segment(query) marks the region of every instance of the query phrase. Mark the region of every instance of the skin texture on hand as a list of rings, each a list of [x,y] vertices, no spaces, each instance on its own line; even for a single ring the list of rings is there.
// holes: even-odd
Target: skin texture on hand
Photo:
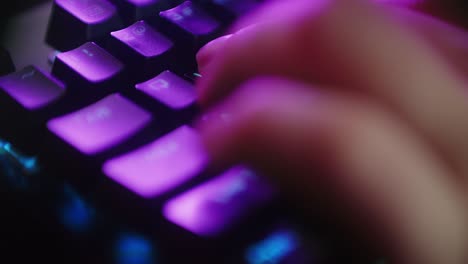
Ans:
[[[197,84],[200,103],[213,118],[198,125],[213,161],[220,164],[244,163],[258,170],[300,205],[313,204],[313,200],[324,201],[349,224],[360,230],[367,230],[367,236],[381,247],[394,263],[466,263],[468,247],[467,189],[468,169],[468,96],[466,91],[468,66],[468,34],[463,29],[399,5],[367,2],[363,0],[296,0],[292,1],[274,1],[236,23],[225,36],[206,45],[196,56],[203,76]],[[302,210],[313,211],[312,206],[303,206]]]

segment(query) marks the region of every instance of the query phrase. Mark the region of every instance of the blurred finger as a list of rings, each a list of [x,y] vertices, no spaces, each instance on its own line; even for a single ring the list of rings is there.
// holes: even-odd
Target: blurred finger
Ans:
[[[253,76],[264,74],[286,76],[312,83],[319,83],[337,87],[346,87],[355,91],[373,96],[397,111],[445,157],[453,164],[454,168],[464,174],[468,174],[468,138],[468,120],[466,116],[468,109],[465,82],[455,67],[417,32],[404,25],[380,5],[372,5],[365,1],[353,0],[341,1],[328,1],[314,16],[308,16],[306,12],[295,14],[294,18],[282,21],[278,20],[267,21],[250,26],[234,34],[224,43],[221,56],[216,56],[203,70],[203,77],[198,84],[201,105],[210,105],[223,97],[245,80]]]
[[[396,19],[398,19],[421,34],[434,49],[438,52],[459,70],[465,77],[468,73],[468,31],[460,27],[451,24],[426,14],[405,8],[392,8],[391,10]]]
[[[215,162],[232,163],[245,163],[260,171],[281,188],[307,210],[314,211],[310,206],[319,195],[329,198],[329,205],[345,212],[342,218],[363,230],[370,230],[375,243],[386,246],[389,254],[395,258],[396,263],[461,263],[466,249],[465,210],[460,189],[449,180],[451,172],[437,156],[402,122],[383,108],[358,98],[327,92],[317,94],[308,85],[274,78],[251,80],[244,84],[221,105],[215,107],[210,114],[230,115],[229,121],[200,123],[202,135]],[[317,168],[326,173],[321,176],[315,173]]]
[[[289,19],[291,15],[306,10],[308,13],[311,10],[319,10],[324,5],[334,0],[292,0],[288,1],[276,0],[269,0],[268,4],[262,5],[257,9],[237,21],[229,28],[228,33],[233,33],[243,28],[256,23],[264,21]],[[381,4],[385,4],[391,7],[403,7],[407,9],[422,11],[429,1],[425,0],[369,0]],[[288,10],[288,12],[284,12],[284,10]]]

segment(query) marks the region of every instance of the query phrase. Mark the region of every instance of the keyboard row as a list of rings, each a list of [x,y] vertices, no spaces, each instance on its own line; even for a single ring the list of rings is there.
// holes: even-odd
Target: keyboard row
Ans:
[[[20,143],[17,132],[23,127],[24,137],[36,142],[25,147],[36,155],[29,156],[15,150],[9,141],[0,140],[0,158],[14,159],[23,175],[15,177],[15,185],[26,176],[34,180],[38,167],[49,177],[58,177],[57,181],[65,181],[78,188],[74,196],[66,193],[67,199],[60,198],[60,219],[69,232],[87,233],[95,214],[93,206],[106,206],[106,210],[96,210],[101,213],[107,210],[108,215],[122,216],[121,222],[126,223],[123,215],[132,219],[128,220],[143,228],[151,228],[156,240],[161,239],[161,226],[153,226],[163,220],[199,237],[221,239],[230,228],[235,228],[242,220],[271,201],[274,196],[273,190],[245,167],[237,166],[216,175],[202,175],[209,162],[196,131],[188,125],[183,125],[166,133],[158,134],[151,130],[154,141],[119,155],[107,155],[105,161],[95,156],[145,126],[153,117],[153,112],[145,110],[118,93],[108,95],[95,103],[70,113],[50,119],[45,123],[46,131],[38,121],[33,128],[30,121],[37,116],[31,113],[49,99],[62,94],[63,88],[38,69],[31,68],[0,77],[0,86],[5,93],[1,96],[3,101],[7,100],[10,105],[17,104],[10,112],[1,111],[2,124],[7,124],[7,128],[15,126],[13,141]],[[282,230],[249,249],[248,263],[260,263],[272,259],[290,258],[299,246],[291,230]],[[278,243],[283,243],[284,250],[268,257],[262,252],[267,252]],[[21,187],[31,191],[35,187],[33,182],[21,183]],[[192,235],[179,231],[179,239]],[[31,115],[18,115],[20,108]],[[93,207],[86,205],[85,200],[92,200]],[[85,193],[86,199],[79,198],[78,193]],[[166,71],[162,75],[173,77],[172,73]],[[0,175],[8,175],[10,170],[4,170]],[[15,120],[24,124],[14,126]],[[39,184],[44,188],[44,178]],[[47,188],[40,191],[51,193]],[[34,90],[41,87],[48,88],[43,90]],[[37,94],[43,98],[33,98]]]
[[[93,212],[77,194],[86,193],[85,197],[101,206],[114,204],[115,208],[106,208],[111,216],[133,214],[128,221],[144,228],[150,228],[161,221],[166,221],[182,230],[170,233],[184,240],[193,235],[206,241],[223,241],[250,217],[265,213],[276,195],[275,190],[245,166],[236,166],[217,174],[206,171],[209,159],[203,149],[197,132],[184,121],[177,121],[178,127],[162,131],[148,124],[155,120],[155,111],[146,109],[120,93],[112,93],[93,103],[62,115],[48,118],[55,104],[64,98],[68,88],[65,84],[49,74],[33,66],[0,77],[1,105],[6,107],[0,113],[2,123],[13,129],[13,141],[18,142],[35,155],[30,157],[14,150],[8,141],[0,141],[1,154],[17,161],[22,172],[35,173],[38,166],[47,173],[47,177],[58,175],[80,190],[73,195],[67,192],[67,199],[60,199],[60,217],[65,227],[83,233],[89,228]],[[271,230],[271,233],[262,233],[265,237],[245,248],[244,255],[231,258],[251,263],[263,263],[293,260],[308,264],[314,258],[318,258],[318,254],[309,252],[309,245],[299,241],[300,237],[293,228],[286,225]],[[151,82],[140,83],[134,88],[151,95],[175,109],[192,104],[194,100],[193,84],[166,69]],[[153,141],[135,147],[124,142],[146,126]],[[261,217],[254,217],[254,224],[274,222],[269,213]],[[128,146],[118,154],[108,150],[119,144]],[[188,94],[174,101],[172,93],[166,93],[173,90]],[[161,237],[161,226],[152,231],[156,240]],[[249,232],[241,231],[252,241]],[[20,132],[24,132],[24,137],[19,139]],[[135,139],[141,140],[142,136],[134,136]],[[145,217],[142,222],[138,216]],[[120,249],[119,254],[126,250]]]
[[[26,243],[18,245],[19,250],[11,247],[19,243],[18,237],[12,237],[6,249],[12,249],[5,256],[15,256],[15,260],[22,263],[24,252],[28,251],[28,261],[32,255],[68,263],[185,263],[190,262],[239,264],[294,263],[298,264],[319,263],[319,249],[296,228],[285,221],[271,221],[275,224],[266,223],[253,233],[251,229],[240,229],[249,234],[248,239],[244,241],[222,240],[212,240],[189,237],[179,229],[159,221],[152,222],[160,228],[155,232],[148,232],[127,224],[106,214],[106,211],[94,204],[90,196],[80,194],[69,184],[54,184],[53,188],[42,183],[25,182],[25,178],[44,178],[51,176],[32,169],[40,165],[30,159],[24,159],[24,166],[28,168],[26,175],[24,171],[14,176],[5,161],[9,158],[5,153],[20,157],[10,143],[0,140],[0,189],[4,198],[6,192],[16,191],[16,196],[6,202],[0,201],[6,212],[15,212],[12,208],[19,205],[30,210],[23,215],[18,213],[16,217],[29,217],[17,219],[15,223],[8,223],[10,217],[2,217],[2,238],[9,240],[12,229],[21,228],[17,232],[29,232]],[[213,238],[227,220],[231,219],[229,210],[234,210],[234,215],[242,210],[242,202],[231,203],[231,199],[238,199],[236,193],[245,186],[244,181],[250,181],[252,176],[249,171],[241,167],[236,167],[215,179],[171,200],[164,209],[164,214],[182,227],[202,236]],[[53,240],[56,235],[59,242],[67,244],[65,248],[57,252],[58,247]],[[224,210],[223,214],[213,214],[213,212]],[[3,231],[6,223],[9,232]],[[232,185],[227,190],[225,185]],[[197,196],[205,197],[200,200]]]
[[[90,41],[104,41],[109,37],[108,32],[117,31],[139,21],[144,21],[177,39],[184,40],[187,48],[196,49],[205,43],[237,17],[254,9],[260,2],[255,0],[200,0],[196,2],[175,0],[114,0],[110,2],[106,0],[56,0],[53,5],[46,40],[48,44],[58,50],[63,51],[75,48],[85,42]],[[131,38],[143,33],[144,29],[137,25],[132,29],[117,33],[113,36],[120,38]]]
[[[54,54],[51,73],[46,72],[32,64],[14,72],[14,67],[5,67],[6,74],[0,77],[0,101],[2,108],[0,115],[3,124],[8,124],[4,132],[29,153],[34,153],[48,170],[57,175],[69,174],[65,177],[84,192],[100,188],[100,199],[113,201],[114,197],[125,193],[144,207],[143,212],[153,211],[157,214],[163,213],[167,219],[198,235],[214,235],[223,231],[245,214],[271,201],[273,193],[268,186],[247,170],[240,168],[232,168],[214,177],[215,173],[206,173],[209,161],[202,147],[198,134],[189,124],[196,114],[196,96],[193,84],[189,79],[168,69],[172,65],[187,65],[175,59],[186,47],[173,48],[177,43],[184,43],[184,38],[175,37],[177,41],[172,40],[157,31],[145,21],[139,20],[126,28],[107,33],[110,38],[105,48],[91,41],[69,50]],[[86,22],[80,11],[92,12],[97,18],[99,7],[112,10],[105,1],[54,1],[54,8],[65,9],[52,12],[49,30],[58,30],[54,28],[56,16],[66,19],[58,23],[69,26],[68,20],[72,14]],[[167,16],[196,31],[206,24],[211,31],[197,31],[202,33],[211,32],[212,25],[218,25],[212,20],[203,20],[191,2],[185,2],[172,9],[161,12],[162,16]],[[135,73],[143,73],[145,69],[152,69],[144,75],[134,76],[129,69],[136,69]],[[177,12],[195,20],[177,18]],[[189,218],[182,214],[192,212]],[[209,224],[203,219],[213,219]],[[88,21],[93,27],[97,22]],[[187,58],[194,55],[183,53]],[[90,179],[82,175],[93,175]],[[94,175],[101,175],[104,180]],[[182,195],[175,198],[176,193]]]

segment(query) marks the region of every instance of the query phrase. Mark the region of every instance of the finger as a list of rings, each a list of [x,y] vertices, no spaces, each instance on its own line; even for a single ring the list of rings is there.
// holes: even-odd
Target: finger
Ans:
[[[395,17],[403,22],[408,26],[419,32],[434,48],[463,74],[468,74],[468,32],[462,28],[448,23],[429,15],[406,8],[391,6],[389,9]],[[197,55],[197,61],[201,71],[214,58],[217,51],[223,49],[225,41],[234,34],[231,33],[209,42]],[[259,16],[251,17],[251,20],[247,19],[242,20],[237,27],[245,26],[255,24],[251,21],[261,21],[265,19],[261,14],[254,14]],[[264,17],[268,14],[275,14],[270,9],[266,9]],[[285,7],[282,5],[278,5],[278,9]],[[279,1],[283,4],[285,1]]]
[[[393,7],[391,10],[396,19],[400,19],[404,23],[416,31],[422,34],[429,44],[460,71],[465,77],[468,72],[468,31],[458,26],[446,22],[429,15],[404,8]]]
[[[325,5],[331,0],[316,0],[312,1],[308,0],[295,0],[287,1],[275,0],[271,0],[266,4],[261,5],[255,10],[245,15],[236,21],[228,28],[227,33],[230,34],[234,33],[244,28],[259,23],[257,22],[274,21],[284,21],[294,19],[294,17],[290,14],[297,14],[306,12],[306,13],[310,14],[316,11],[318,12]],[[288,10],[288,12],[284,12],[284,10]]]
[[[269,20],[280,20],[289,19],[292,13],[297,13],[304,10],[304,6],[308,6],[308,10],[313,9],[319,10],[324,5],[333,0],[292,0],[288,1],[276,0],[270,0],[268,4],[262,5],[252,12],[245,15],[233,23],[228,30],[228,33],[233,33],[250,25]],[[377,3],[384,4],[391,6],[403,7],[408,8],[421,10],[426,4],[427,0],[370,0]],[[288,12],[284,12],[284,10],[288,10]]]
[[[409,0],[379,0],[375,2],[390,4],[386,7],[395,17],[422,34],[434,48],[464,73],[468,73],[468,36],[468,32],[463,28],[468,25],[462,24],[450,23],[424,11],[427,7],[436,1]],[[256,24],[260,22],[273,19],[278,20],[286,19],[295,11],[285,12],[279,12],[287,7],[291,10],[291,5],[301,10],[303,4],[297,0],[290,2],[280,1],[270,2],[271,4],[261,6],[264,7],[238,21],[234,24],[227,34],[229,36],[247,26]],[[224,42],[224,37],[210,43],[216,45],[211,45],[198,55],[199,58],[198,63],[201,68],[208,63],[210,59],[214,57],[214,53],[217,49],[222,47]],[[319,3],[314,3],[317,9],[319,9]],[[447,2],[442,0],[439,5]],[[451,5],[454,5],[453,0]]]
[[[468,121],[465,117],[468,110],[465,86],[465,81],[445,58],[419,34],[397,21],[380,5],[372,5],[362,1],[341,1],[337,0],[329,3],[315,15],[311,17],[306,12],[297,14],[289,20],[258,23],[244,29],[230,37],[223,46],[222,55],[216,57],[204,68],[203,77],[198,84],[200,103],[205,106],[215,102],[227,94],[241,82],[255,75],[266,74],[286,76],[306,81],[325,84],[335,87],[342,87],[373,96],[394,109],[440,151],[453,164],[456,169],[468,175],[466,161],[468,157]]]
[[[203,138],[214,162],[247,164],[267,176],[306,210],[315,211],[310,206],[316,199],[324,196],[328,205],[344,212],[341,218],[353,224],[357,229],[370,231],[373,242],[387,247],[388,252],[399,263],[460,263],[466,248],[465,215],[459,188],[448,180],[451,173],[423,142],[399,120],[381,108],[366,101],[337,94],[327,93],[316,94],[308,85],[273,78],[253,80],[245,83],[221,105],[214,108],[210,115],[222,115],[224,122],[213,120],[199,124]],[[317,168],[324,172],[319,176],[315,174]],[[226,115],[231,115],[226,124]]]

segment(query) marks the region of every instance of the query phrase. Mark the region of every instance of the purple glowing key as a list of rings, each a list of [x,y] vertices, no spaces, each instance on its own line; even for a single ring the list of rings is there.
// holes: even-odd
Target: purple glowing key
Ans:
[[[271,187],[261,180],[250,170],[242,166],[238,166],[230,169],[221,175],[171,200],[164,205],[163,212],[164,216],[171,221],[198,235],[205,236],[216,236],[230,227],[252,210],[269,202],[273,195],[273,191]]]
[[[87,42],[79,47],[70,51],[59,53],[56,57],[54,65],[55,70],[63,64],[71,70],[77,73],[85,79],[91,82],[100,82],[108,79],[120,72],[124,67],[122,63],[106,51],[96,44],[92,42]],[[68,76],[58,76],[64,79]]]
[[[78,81],[90,84],[95,84],[107,81],[118,76],[123,71],[124,66],[120,61],[105,50],[93,42],[88,42],[75,49],[65,52],[60,53],[57,55],[53,65],[52,71],[53,75],[67,83],[73,85]]]
[[[130,67],[130,70],[135,69],[135,75],[139,75],[143,72],[147,73],[141,79],[147,79],[167,67],[167,62],[170,61],[171,52],[173,47],[173,42],[149,25],[144,21],[138,21],[123,29],[117,31],[111,32],[111,38],[108,45],[108,50]]]
[[[145,82],[137,84],[136,87],[139,90],[147,94],[153,98],[163,103],[173,109],[177,110],[188,107],[194,103],[196,99],[196,93],[195,89],[191,83],[183,79],[177,75],[168,70],[166,70],[155,77]]]
[[[65,86],[60,82],[32,65],[29,65],[18,71],[5,76],[0,77],[0,89],[3,89],[7,93],[26,109],[33,110],[40,108],[60,98],[65,92]]]
[[[97,102],[79,110],[53,119],[47,122],[47,128],[84,154],[92,155],[107,149],[118,144],[138,131],[151,121],[151,114],[139,107],[129,100],[123,97],[119,94],[111,94]]]
[[[122,42],[142,56],[146,58],[150,58],[158,56],[169,50],[173,45],[172,41],[154,29],[143,21],[138,21],[128,27],[118,31],[111,32],[111,35]]]
[[[207,163],[208,159],[200,141],[199,136],[194,129],[184,125],[176,129],[168,134],[145,146],[134,151],[112,159],[107,161],[103,166],[103,170],[106,175],[135,193],[146,198],[152,198],[163,194],[173,188],[191,179],[196,176],[203,170]]]
[[[47,31],[46,38],[47,43],[58,50],[64,51],[72,49],[76,47],[80,44],[87,41],[96,41],[102,39],[111,31],[121,27],[123,25],[116,8],[113,4],[106,0],[55,0],[53,6]]]
[[[124,15],[125,19],[131,23],[139,20],[146,19],[150,19],[156,15],[160,11],[169,8],[168,1],[164,0],[115,0],[121,11]]]
[[[174,39],[185,39],[193,42],[196,46],[196,48],[205,43],[210,39],[214,38],[219,32],[221,25],[218,21],[196,5],[190,1],[186,1],[181,4],[171,9],[160,12],[160,16],[165,23],[168,34],[174,34]]]
[[[106,20],[110,18],[115,15],[116,9],[111,3],[106,0],[55,0],[56,5],[61,7],[80,20],[88,24],[92,24],[101,22]]]

